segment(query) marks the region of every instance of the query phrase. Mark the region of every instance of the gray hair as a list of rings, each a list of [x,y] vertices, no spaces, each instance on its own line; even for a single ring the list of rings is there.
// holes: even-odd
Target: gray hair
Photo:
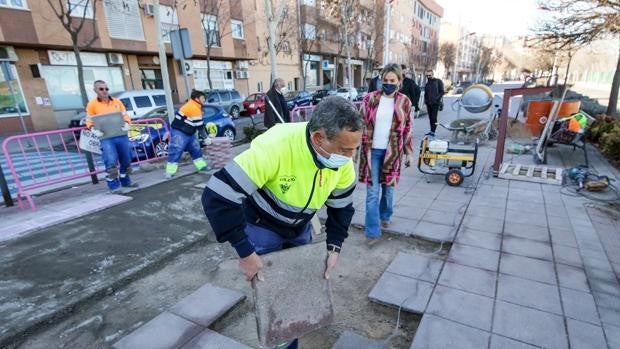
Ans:
[[[274,88],[276,87],[276,84],[280,83],[280,82],[284,84],[286,82],[281,78],[276,78],[273,82],[271,87]]]
[[[323,99],[313,110],[312,117],[308,124],[308,128],[310,132],[317,131],[323,129],[328,139],[333,140],[341,131],[345,130],[351,132],[355,132],[360,131],[363,127],[363,123],[357,110],[351,102],[344,98],[339,96],[330,96]]]

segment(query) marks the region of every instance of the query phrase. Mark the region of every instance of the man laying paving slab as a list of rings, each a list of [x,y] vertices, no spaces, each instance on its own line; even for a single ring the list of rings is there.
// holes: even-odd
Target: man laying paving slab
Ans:
[[[254,140],[250,148],[235,158],[231,163],[211,177],[203,193],[202,200],[205,213],[219,242],[229,242],[236,250],[240,258],[239,266],[248,281],[256,278],[255,283],[270,283],[262,274],[263,264],[260,255],[310,243],[312,238],[310,220],[323,205],[327,206],[325,267],[324,276],[327,280],[336,264],[354,212],[352,201],[356,180],[352,157],[360,142],[363,124],[354,106],[343,97],[326,97],[315,109],[309,123],[279,124]],[[294,349],[298,347],[297,338],[276,347]],[[295,259],[291,250],[284,259]],[[304,330],[300,329],[293,334],[302,334]],[[270,343],[269,339],[261,338],[264,343]],[[299,302],[309,301],[300,297]]]

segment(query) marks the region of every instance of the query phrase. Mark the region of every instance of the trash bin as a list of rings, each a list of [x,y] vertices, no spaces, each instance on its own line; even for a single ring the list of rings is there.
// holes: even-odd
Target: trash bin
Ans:
[[[548,100],[544,101],[529,101],[526,116],[527,117],[525,125],[526,129],[530,131],[533,136],[540,136],[544,128],[553,105],[553,100]],[[564,101],[560,107],[558,114],[558,118],[569,116],[575,113],[579,112],[581,102],[577,100],[575,101]]]

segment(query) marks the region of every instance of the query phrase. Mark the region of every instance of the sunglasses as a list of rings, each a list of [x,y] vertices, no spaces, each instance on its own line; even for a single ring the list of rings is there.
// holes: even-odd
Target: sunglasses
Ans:
[[[106,88],[101,87],[97,89],[100,91],[109,91],[109,88],[105,87]]]

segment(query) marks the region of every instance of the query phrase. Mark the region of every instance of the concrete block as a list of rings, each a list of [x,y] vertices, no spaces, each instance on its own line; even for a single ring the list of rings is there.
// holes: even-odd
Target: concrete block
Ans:
[[[491,337],[491,341],[489,349],[535,349],[539,347],[516,341],[512,339],[494,334]]]
[[[463,228],[458,232],[457,237],[455,241],[460,244],[478,247],[496,251],[500,251],[501,239],[501,235],[480,231],[468,228]]]
[[[540,347],[551,348],[568,348],[567,336],[564,325],[563,317],[549,313],[497,300],[496,304],[493,328],[494,333]]]
[[[539,241],[546,242],[550,242],[549,233],[546,226],[540,226],[528,224],[509,222],[507,219],[504,231],[504,235],[508,235],[516,237]]]
[[[461,219],[463,214],[456,210],[449,212],[442,210],[438,210],[428,209],[423,216],[421,220],[432,223],[450,226],[457,226]]]
[[[437,210],[447,212],[451,212],[456,213],[460,210],[461,210],[460,214],[464,211],[465,207],[462,203],[458,202],[449,201],[441,200],[434,200],[429,208],[429,209],[433,210]]]
[[[496,273],[486,270],[453,263],[451,262],[446,262],[440,276],[438,283],[442,285],[489,297],[494,297],[495,293],[496,277]]]
[[[620,348],[620,326],[616,326],[607,324],[603,324],[604,331],[606,336],[609,347],[610,348]]]
[[[387,269],[386,271],[391,273],[435,283],[439,275],[443,261],[425,256],[422,255],[410,254],[399,252]]]
[[[180,347],[203,330],[203,327],[171,313],[167,312],[163,312],[155,318],[140,327],[114,344],[112,348],[119,349],[171,349]]]
[[[467,213],[466,211],[467,216],[473,216],[490,218],[499,219],[504,219],[505,212],[504,208],[489,207],[481,206],[477,206],[472,208],[472,207],[468,208]]]
[[[245,299],[245,294],[238,291],[222,288],[209,284],[205,284],[197,290],[184,298],[168,310],[172,313],[206,327],[210,326],[217,319],[239,302]]]
[[[492,271],[497,271],[499,259],[499,252],[476,247],[458,244],[453,244],[448,255],[448,261],[472,267],[480,268]]]
[[[556,229],[571,230],[571,226],[570,221],[566,219],[563,217],[551,216],[547,216],[547,220],[550,230],[551,228]]]
[[[468,228],[481,231],[498,234],[502,232],[504,224],[504,220],[502,219],[484,217],[470,216],[466,216],[463,221],[462,226]]]
[[[556,245],[554,243],[553,248],[555,260],[558,263],[569,265],[577,267],[583,268],[583,262],[580,256],[578,249],[576,248],[566,246]]]
[[[417,224],[420,221],[411,219],[394,216],[391,219],[391,225],[387,228],[382,228],[382,230],[401,235],[410,235],[414,234],[414,229]]]
[[[183,349],[251,349],[251,347],[247,346],[227,337],[206,328],[205,330],[185,345],[180,348]]]
[[[410,235],[413,235],[425,239],[438,242],[452,242],[456,234],[456,227],[428,222],[421,220],[415,227]]]
[[[545,208],[544,204],[538,203],[533,203],[523,204],[522,202],[514,201],[508,201],[507,205],[507,209],[514,210],[518,210],[522,212],[522,214],[527,215],[528,213],[532,213],[536,214],[540,212],[545,212]]]
[[[595,268],[590,268],[586,267],[586,273],[590,287],[594,291],[611,295],[620,298],[620,285],[617,280],[616,275],[612,270],[603,270]]]
[[[606,349],[607,345],[602,328],[591,324],[571,319],[567,319],[567,325],[571,349]]]
[[[384,272],[369,294],[369,298],[373,301],[383,304],[390,305],[397,307],[402,307],[404,310],[420,314],[424,312],[433,291],[433,284],[428,282],[386,272]]]
[[[506,220],[506,226],[511,225],[519,227],[523,225],[527,225],[522,230],[527,230],[529,226],[534,226],[546,229],[547,225],[547,219],[545,213],[541,212],[537,214],[531,213],[525,214],[518,210],[507,210],[506,215],[505,222]]]
[[[258,331],[259,338],[262,344],[268,346],[273,346],[293,339],[331,323],[333,316],[332,294],[329,282],[324,277],[325,261],[327,253],[324,243],[317,243],[283,250],[261,256],[264,266],[263,270],[265,281],[253,281]]]
[[[560,291],[565,315],[570,318],[591,323],[598,325],[600,324],[600,320],[597,311],[593,296],[590,293],[582,292],[566,288],[560,287]]]
[[[344,331],[339,338],[332,348],[333,349],[388,349],[387,344],[382,341],[373,340],[362,336],[356,333],[349,331]]]
[[[441,318],[430,314],[425,314],[416,332],[412,343],[409,349],[425,349],[429,348],[438,349],[451,349],[455,348],[464,349],[475,349],[486,348],[490,334],[489,332],[484,331]]]
[[[435,289],[425,314],[431,314],[463,324],[487,331],[491,329],[493,307],[494,299],[439,285]]]
[[[498,287],[497,298],[506,301],[521,305],[535,308],[540,310],[562,315],[562,310],[557,286],[542,283],[511,276],[500,273],[498,281]]]
[[[550,230],[551,240],[553,244],[563,245],[576,248],[578,246],[576,241],[575,236],[571,229],[555,228],[554,229],[551,225],[549,229]]]
[[[618,298],[604,293],[594,292],[593,294],[599,313],[601,321],[605,324],[608,324],[620,327],[620,303],[618,300]]]
[[[557,272],[560,286],[586,292],[590,292],[590,287],[589,287],[585,272],[581,269],[575,267],[559,264],[557,266]]]
[[[504,274],[508,274],[531,280],[557,285],[556,276],[553,263],[548,261],[516,255],[504,253],[502,253],[500,259],[500,272]]]
[[[532,240],[506,236],[503,241],[502,250],[504,252],[515,254],[527,257],[538,258],[547,260],[552,261],[552,254],[550,244]]]

